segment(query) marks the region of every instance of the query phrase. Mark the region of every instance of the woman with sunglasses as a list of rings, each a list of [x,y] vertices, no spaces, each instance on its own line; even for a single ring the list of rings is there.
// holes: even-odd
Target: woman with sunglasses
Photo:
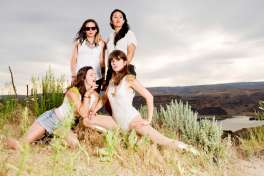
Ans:
[[[167,137],[160,133],[155,129],[151,125],[153,114],[154,105],[153,104],[153,97],[149,91],[141,85],[137,79],[132,75],[128,73],[128,61],[127,57],[124,52],[118,50],[114,50],[109,56],[109,61],[113,69],[113,74],[105,93],[105,94],[99,101],[93,111],[88,118],[83,119],[83,124],[87,127],[93,128],[98,126],[107,129],[111,129],[119,127],[124,130],[130,130],[134,129],[138,134],[149,136],[152,141],[160,145],[168,146],[172,148],[189,151],[196,155],[199,152],[191,146],[184,143]],[[139,94],[145,98],[147,105],[148,113],[148,117],[146,120],[142,118],[138,110],[134,108],[132,104],[135,93],[135,91]],[[96,111],[100,109],[108,98],[111,106],[112,116],[98,115],[97,116]]]
[[[71,65],[72,82],[76,79],[76,75],[79,69],[85,66],[89,66],[93,67],[96,72],[96,75],[97,79],[96,83],[98,86],[96,90],[99,93],[101,89],[101,85],[103,80],[103,78],[101,70],[103,70],[104,64],[104,43],[100,36],[99,29],[98,25],[96,21],[92,19],[87,19],[82,25],[76,36],[72,53],[70,67]]]
[[[114,50],[120,50],[124,52],[127,56],[128,62],[128,67],[129,73],[134,75],[136,76],[134,65],[130,64],[132,63],[136,48],[137,44],[137,42],[136,38],[134,34],[130,29],[125,13],[119,9],[114,9],[116,10],[113,10],[110,16],[110,25],[114,32],[110,34],[110,35],[107,42],[107,51],[108,55]],[[110,78],[111,80],[112,73],[112,69],[110,64],[108,69],[106,79],[106,85],[108,85]]]

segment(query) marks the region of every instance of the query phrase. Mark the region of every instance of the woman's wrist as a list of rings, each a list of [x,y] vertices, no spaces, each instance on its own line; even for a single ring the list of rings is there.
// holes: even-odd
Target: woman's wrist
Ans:
[[[151,122],[152,121],[152,117],[149,117],[148,120],[148,122]]]

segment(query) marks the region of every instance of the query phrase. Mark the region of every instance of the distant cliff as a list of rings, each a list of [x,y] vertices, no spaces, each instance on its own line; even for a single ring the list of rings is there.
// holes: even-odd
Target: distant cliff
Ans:
[[[254,112],[258,109],[257,107],[259,100],[264,100],[264,82],[245,82],[243,83],[229,83],[225,84],[205,85],[194,86],[174,87],[152,87],[147,89],[154,95],[154,100],[155,106],[159,108],[161,105],[163,106],[169,103],[174,99],[181,100],[184,102],[188,101],[188,102],[192,107],[192,109],[196,111],[201,115],[254,115]],[[134,100],[134,104],[137,108],[146,103],[143,98],[137,95]],[[26,97],[21,95],[17,97],[22,100]],[[0,102],[4,97],[6,96],[0,96]]]
[[[169,103],[172,99],[182,100],[184,102],[188,101],[188,103],[192,106],[193,110],[197,111],[201,115],[254,115],[254,113],[257,109],[257,107],[259,100],[264,100],[264,82],[250,82],[248,83],[229,83],[225,84],[205,85],[196,86],[174,87],[156,87],[148,88],[154,96],[154,102],[156,107],[160,107],[160,105],[165,105]],[[145,103],[143,98],[137,96],[134,101],[134,105],[138,107]]]

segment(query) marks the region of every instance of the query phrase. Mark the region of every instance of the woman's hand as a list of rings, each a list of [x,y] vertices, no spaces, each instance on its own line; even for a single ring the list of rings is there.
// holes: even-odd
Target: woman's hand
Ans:
[[[92,86],[91,87],[92,90],[96,90],[98,88],[98,84],[97,86],[96,82],[93,82]]]
[[[93,83],[90,87],[90,89],[89,87],[87,91],[86,89],[86,93],[84,95],[85,97],[90,98],[91,94],[95,91],[93,90],[96,90],[98,86],[94,81]]]
[[[90,111],[88,115],[88,118],[91,119],[97,115],[97,113],[93,111]]]
[[[150,125],[152,121],[152,117],[148,117],[148,120],[147,120],[149,123]]]

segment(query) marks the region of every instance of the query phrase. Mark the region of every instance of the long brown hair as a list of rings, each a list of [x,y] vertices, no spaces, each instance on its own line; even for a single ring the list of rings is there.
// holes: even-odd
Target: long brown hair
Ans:
[[[86,91],[85,82],[87,72],[91,69],[94,69],[90,66],[87,66],[83,67],[79,70],[77,74],[77,78],[75,79],[71,85],[71,86],[68,87],[66,93],[70,88],[75,87],[79,90],[79,92],[81,95],[81,99],[83,100],[84,95]]]
[[[122,59],[123,61],[127,61],[127,57],[125,53],[123,51],[119,50],[115,50],[111,52],[108,59],[108,67],[111,68],[112,68],[111,63],[112,60],[114,59],[118,60]],[[124,68],[117,73],[113,71],[112,75],[112,79],[114,83],[115,86],[119,85],[120,82],[123,78],[125,76],[128,74],[128,63]]]

